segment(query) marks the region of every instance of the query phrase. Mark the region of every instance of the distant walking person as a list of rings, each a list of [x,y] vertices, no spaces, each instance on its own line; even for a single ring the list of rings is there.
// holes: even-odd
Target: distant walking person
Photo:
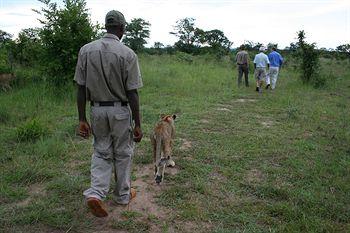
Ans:
[[[265,49],[262,45],[259,50],[260,52],[259,54],[255,55],[254,62],[255,73],[254,73],[256,81],[257,86],[256,89],[259,93],[262,93],[262,83],[264,79],[265,81],[266,75],[266,67],[269,68],[269,64],[270,64],[268,57],[266,54],[264,54]]]
[[[267,90],[270,86],[270,79],[271,81],[271,89],[275,89],[277,80],[278,78],[279,71],[283,63],[283,59],[281,55],[277,52],[275,47],[272,47],[272,51],[273,52],[269,53],[268,58],[270,62],[269,74],[266,79],[266,84],[267,84],[266,88]]]
[[[236,57],[236,61],[238,72],[238,86],[240,86],[242,82],[242,77],[244,72],[245,83],[245,86],[248,87],[249,85],[248,79],[248,75],[249,71],[248,72],[249,64],[249,56],[248,52],[243,49],[245,49],[244,45],[242,45],[240,46],[240,50],[237,54]]]

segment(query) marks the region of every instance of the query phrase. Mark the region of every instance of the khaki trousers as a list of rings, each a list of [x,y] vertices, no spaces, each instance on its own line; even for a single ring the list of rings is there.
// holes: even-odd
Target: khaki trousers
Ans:
[[[257,67],[255,70],[254,76],[255,74],[255,79],[258,81],[264,81],[266,77],[266,68],[264,67]]]
[[[270,84],[270,79],[271,81],[271,88],[274,89],[275,89],[278,77],[279,71],[279,67],[270,67],[269,70],[269,72],[266,77],[266,84]]]
[[[114,167],[114,173],[115,185],[113,194],[115,202],[122,204],[127,204],[130,199],[130,190],[131,182],[130,182],[132,158],[134,146],[132,131],[131,111],[128,106],[122,106],[119,102],[114,106],[103,106],[91,107],[91,125],[93,136],[93,144],[94,150],[91,162],[91,187],[83,193],[86,198],[93,197],[97,198],[101,200],[105,198],[109,190],[112,172]]]
[[[245,82],[245,86],[249,87],[248,77],[248,73],[249,73],[248,69],[248,65],[246,64],[239,64],[237,65],[238,73],[238,86],[240,86],[242,82],[242,77],[244,73]]]

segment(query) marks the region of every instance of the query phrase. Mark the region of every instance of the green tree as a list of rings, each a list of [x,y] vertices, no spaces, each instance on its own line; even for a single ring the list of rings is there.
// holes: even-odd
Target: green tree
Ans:
[[[317,87],[321,86],[325,84],[324,82],[319,75],[318,71],[319,65],[319,54],[316,48],[316,44],[314,43],[310,44],[305,41],[305,34],[304,30],[302,30],[297,33],[298,37],[298,41],[296,44],[297,57],[299,58],[299,65],[301,73],[301,78],[304,84],[305,83],[311,83],[311,82]]]
[[[248,41],[244,41],[244,44],[241,44],[247,49],[245,50],[251,51],[255,50],[259,50],[259,49],[263,44],[259,42]]]
[[[7,73],[12,72],[13,56],[13,49],[15,44],[13,40],[11,39],[12,37],[12,35],[4,31],[0,30],[0,73]]]
[[[0,45],[4,44],[6,42],[10,41],[12,37],[12,35],[0,29]]]
[[[204,32],[204,44],[205,44],[209,45],[211,53],[213,53],[220,56],[225,55],[229,53],[232,42],[225,36],[223,32],[217,29],[213,30],[212,30]]]
[[[156,49],[162,49],[164,46],[164,44],[160,42],[154,42],[154,46],[152,46]]]
[[[123,40],[124,43],[136,52],[140,52],[145,47],[143,46],[147,43],[146,39],[148,39],[150,35],[150,23],[146,21],[141,18],[134,18],[126,26],[125,38]]]
[[[342,55],[344,55],[344,57],[348,57],[346,58],[350,59],[350,44],[345,44],[337,46],[336,51],[340,53]]]
[[[169,33],[178,37],[178,41],[175,43],[175,47],[179,50],[183,52],[192,53],[198,53],[203,36],[204,31],[195,27],[195,19],[193,18],[186,18],[179,20],[175,23],[177,23],[174,27],[174,32]]]
[[[55,86],[61,86],[69,82],[73,77],[79,49],[85,44],[95,38],[98,32],[98,25],[93,25],[90,20],[85,0],[63,0],[63,8],[58,8],[57,3],[50,0],[38,0],[44,4],[44,6],[41,10],[33,10],[44,18],[38,20],[44,25],[40,32],[40,38],[41,38],[44,50],[44,58],[46,70],[45,69],[49,81]]]
[[[40,29],[38,28],[27,28],[29,29],[25,29],[21,30],[16,40],[16,44],[14,50],[14,57],[16,61],[22,65],[30,66],[37,65],[41,62],[38,61],[41,59],[43,52],[43,48],[40,37],[39,38]]]

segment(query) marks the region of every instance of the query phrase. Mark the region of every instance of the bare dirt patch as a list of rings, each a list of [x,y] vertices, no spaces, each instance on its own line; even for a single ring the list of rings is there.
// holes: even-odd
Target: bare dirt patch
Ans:
[[[219,111],[224,111],[231,112],[231,110],[227,108],[223,107],[220,107],[216,109]]]
[[[136,212],[140,215],[136,217],[135,216],[134,221],[143,222],[150,226],[150,232],[162,232],[161,225],[158,225],[154,222],[149,220],[149,217],[156,218],[159,222],[163,222],[170,211],[164,207],[159,205],[157,202],[156,196],[160,195],[162,191],[168,188],[170,184],[166,182],[168,176],[176,175],[178,172],[178,167],[170,168],[166,168],[165,177],[160,186],[156,184],[153,177],[154,171],[153,164],[138,166],[134,170],[136,176],[136,180],[132,182],[131,186],[137,190],[137,196],[126,206],[116,204],[113,200],[106,201],[107,208],[109,214],[107,218],[95,219],[96,226],[99,226],[96,232],[103,232],[107,233],[112,232],[128,232],[122,230],[112,229],[113,222],[127,220],[126,216],[123,216],[123,212],[128,211]]]
[[[198,221],[189,221],[185,222],[180,222],[175,225],[181,226],[180,227],[181,231],[186,232],[210,232],[212,229],[212,225],[209,223]],[[172,229],[174,233],[175,231],[176,233],[175,229]]]
[[[36,183],[29,186],[27,192],[28,190],[29,197],[17,203],[16,202],[16,206],[20,207],[24,207],[28,206],[31,201],[36,197],[45,196],[46,194],[46,193],[45,189],[44,184],[40,183]]]
[[[264,174],[259,170],[255,169],[251,169],[250,172],[249,170],[246,176],[246,181],[249,183],[256,183],[261,182],[264,178]]]
[[[187,150],[191,148],[192,148],[192,142],[185,139],[179,139],[183,142],[182,143],[179,149],[182,150]]]
[[[227,178],[222,174],[216,171],[212,171],[209,176],[212,181],[218,181],[223,182],[227,181]]]
[[[232,102],[239,103],[251,102],[255,102],[258,100],[254,99],[237,99]]]
[[[264,127],[268,128],[274,125],[276,123],[271,120],[264,120],[266,121],[261,121],[261,123]]]
[[[201,123],[206,124],[210,123],[209,120],[205,119],[201,119],[200,122]]]

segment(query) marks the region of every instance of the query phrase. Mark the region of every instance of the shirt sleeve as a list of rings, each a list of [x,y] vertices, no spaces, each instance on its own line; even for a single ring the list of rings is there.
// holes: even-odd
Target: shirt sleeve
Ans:
[[[271,64],[270,63],[269,59],[267,55],[265,55],[266,60],[267,64]]]
[[[84,55],[82,53],[82,49],[80,49],[78,57],[78,59],[75,71],[74,80],[76,83],[82,86],[85,86],[86,84],[86,75],[84,61]]]
[[[284,61],[282,56],[280,55],[279,54],[280,62],[280,67],[282,65]]]
[[[257,56],[255,55],[253,63],[257,63],[257,62],[256,59],[257,61]]]
[[[132,54],[131,58],[128,63],[126,71],[127,71],[127,75],[126,88],[128,91],[140,88],[143,86],[142,78],[141,77],[141,73],[139,67],[138,58],[136,54]]]

